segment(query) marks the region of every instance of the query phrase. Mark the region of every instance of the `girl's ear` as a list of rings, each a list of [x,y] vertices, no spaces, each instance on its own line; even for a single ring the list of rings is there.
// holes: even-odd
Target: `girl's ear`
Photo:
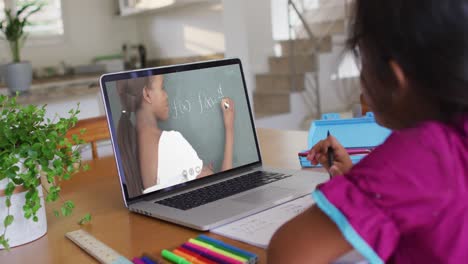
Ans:
[[[403,70],[399,64],[396,61],[392,60],[389,63],[393,73],[398,86],[396,92],[400,94],[406,94],[408,89],[408,81],[406,76]]]
[[[143,89],[143,100],[150,104],[152,104],[152,98],[151,93],[147,86],[146,85]]]

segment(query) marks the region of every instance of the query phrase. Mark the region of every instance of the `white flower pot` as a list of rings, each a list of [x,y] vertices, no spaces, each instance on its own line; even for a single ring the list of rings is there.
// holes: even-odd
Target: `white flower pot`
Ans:
[[[8,227],[5,235],[9,242],[10,248],[28,243],[38,239],[45,235],[47,231],[47,224],[42,187],[41,185],[37,187],[39,192],[41,207],[37,212],[38,222],[34,222],[32,219],[25,219],[23,210],[22,208],[25,202],[25,198],[26,192],[16,193],[12,195],[11,200],[10,215],[13,215],[14,219],[12,224]],[[1,195],[0,200],[0,235],[4,233],[5,228],[3,224],[3,221],[7,214],[7,208],[5,203],[6,197]],[[0,191],[5,189],[9,180],[5,179],[0,182]],[[4,249],[3,248],[0,244],[0,249]]]
[[[20,62],[18,63],[11,63],[6,65],[5,74],[5,78],[6,84],[12,94],[15,94],[16,92],[23,93],[29,90],[31,85],[32,79],[32,66],[30,62]]]

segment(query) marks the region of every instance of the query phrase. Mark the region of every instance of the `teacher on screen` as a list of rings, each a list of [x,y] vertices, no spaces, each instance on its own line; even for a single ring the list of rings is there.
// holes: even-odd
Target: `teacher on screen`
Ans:
[[[166,121],[169,117],[169,111],[168,96],[164,88],[164,79],[162,74],[157,76],[146,77],[117,81],[117,87],[123,110],[118,126],[118,142],[121,154],[128,191],[131,197],[145,193],[149,193],[170,186],[213,174],[212,166],[207,166],[199,157],[197,153],[179,131],[163,131],[158,126],[158,121]],[[221,171],[227,170],[232,168],[234,136],[234,102],[229,98],[222,98],[220,108],[223,114],[225,134],[224,156]],[[130,116],[133,112],[135,116],[135,126],[131,121]]]

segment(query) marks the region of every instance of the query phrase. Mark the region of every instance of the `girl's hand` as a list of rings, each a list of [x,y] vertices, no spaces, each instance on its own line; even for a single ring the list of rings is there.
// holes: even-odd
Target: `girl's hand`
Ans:
[[[338,142],[336,138],[330,135],[324,140],[322,140],[312,147],[308,154],[307,158],[313,165],[317,165],[319,163],[333,176],[342,175],[348,172],[352,167],[352,162],[347,152],[343,146]],[[328,163],[327,152],[329,147],[333,148],[334,154],[334,161],[330,169]]]
[[[234,112],[235,114],[234,108],[234,102],[231,98],[226,97],[221,100],[221,108],[223,113],[224,123],[226,131],[230,131],[232,132],[234,128],[234,116],[235,118]]]

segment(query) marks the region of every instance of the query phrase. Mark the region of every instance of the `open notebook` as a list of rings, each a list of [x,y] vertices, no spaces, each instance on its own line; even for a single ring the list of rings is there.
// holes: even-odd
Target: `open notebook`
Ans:
[[[302,197],[250,216],[228,224],[211,230],[209,231],[235,240],[244,242],[262,248],[267,248],[270,240],[276,230],[290,219],[299,214],[311,206],[314,202],[311,195],[307,195]],[[369,262],[364,260],[360,254],[355,251],[353,251],[332,263],[337,264],[364,264]]]

